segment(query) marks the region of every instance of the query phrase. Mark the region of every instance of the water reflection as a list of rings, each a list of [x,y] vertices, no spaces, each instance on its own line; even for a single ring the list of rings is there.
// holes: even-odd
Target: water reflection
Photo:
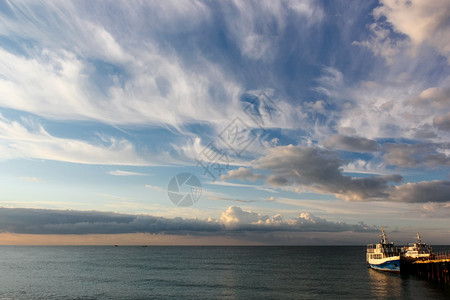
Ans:
[[[434,284],[418,278],[416,276],[403,274],[402,275],[379,271],[368,268],[368,275],[370,282],[370,293],[377,299],[399,299],[397,298],[406,299],[445,299],[449,296],[448,291],[444,291]]]
[[[370,281],[370,288],[372,295],[379,299],[384,299],[390,297],[398,297],[401,295],[399,287],[400,287],[402,279],[400,275],[396,274],[378,271],[368,268],[369,275]]]

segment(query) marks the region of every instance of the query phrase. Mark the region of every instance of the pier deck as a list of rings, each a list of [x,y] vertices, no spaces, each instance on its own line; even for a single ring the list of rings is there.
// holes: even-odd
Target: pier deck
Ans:
[[[409,268],[410,272],[420,277],[437,283],[441,285],[450,285],[450,251],[433,254],[430,258],[413,262]]]

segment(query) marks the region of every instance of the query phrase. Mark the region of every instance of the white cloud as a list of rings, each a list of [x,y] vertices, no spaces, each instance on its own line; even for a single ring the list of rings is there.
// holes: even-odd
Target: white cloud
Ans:
[[[330,71],[319,77],[320,86],[316,88],[327,95],[327,102],[329,107],[337,106],[336,110],[330,109],[325,113],[326,121],[317,122],[312,135],[318,140],[324,141],[328,139],[329,146],[338,146],[344,149],[355,148],[355,143],[359,142],[358,148],[362,150],[362,141],[366,138],[364,152],[371,143],[370,149],[376,149],[374,140],[381,138],[404,137],[413,138],[419,129],[431,124],[433,116],[430,112],[428,107],[410,105],[408,102],[412,99],[417,97],[423,89],[423,83],[417,83],[412,74],[407,78],[402,78],[398,73],[398,69],[405,68],[402,60],[393,67],[388,68],[376,66],[374,72],[374,81],[362,81],[359,85],[347,84],[343,77],[342,73],[337,70]],[[330,137],[338,131],[338,135]]]
[[[422,91],[419,95],[418,99],[412,103],[417,104],[426,106],[430,105],[440,109],[444,109],[450,107],[450,88],[431,87]]]
[[[385,168],[385,164],[381,162],[368,161],[361,159],[357,159],[348,163],[344,166],[342,168],[343,172],[357,173],[366,174],[386,174],[393,173],[391,172]]]
[[[371,37],[365,41],[353,43],[367,47],[376,55],[383,56],[387,61],[387,65],[375,58],[376,65],[372,66],[367,81],[361,82],[360,87],[352,86],[334,90],[338,99],[349,100],[344,105],[340,104],[343,109],[336,117],[337,125],[335,129],[342,134],[345,128],[353,129],[352,135],[359,135],[370,139],[391,138],[400,138],[439,141],[448,138],[448,133],[445,129],[445,114],[449,112],[449,80],[445,65],[442,65],[442,55],[450,59],[449,37],[447,33],[450,29],[448,19],[450,8],[448,1],[437,1],[417,0],[407,1],[385,0],[373,12],[376,22],[370,25]]]
[[[230,206],[226,211],[222,213],[220,220],[223,223],[230,229],[242,228],[243,229],[279,231],[301,231],[324,232],[357,231],[372,231],[376,230],[376,227],[372,227],[362,223],[352,225],[342,222],[336,222],[328,221],[322,218],[313,215],[307,212],[302,212],[298,217],[286,220],[279,214],[272,216],[264,215],[248,210],[244,210],[237,206]]]
[[[181,147],[177,144],[170,145],[179,157],[167,159],[173,161],[178,158],[180,164],[196,158],[204,146],[183,126],[190,123],[200,123],[209,125],[218,132],[224,129],[224,125],[239,116],[251,127],[258,127],[243,111],[239,98],[245,89],[227,68],[205,57],[192,53],[196,62],[194,67],[183,56],[183,51],[168,43],[162,43],[158,38],[161,32],[176,34],[181,30],[196,30],[208,22],[212,22],[210,8],[203,2],[191,1],[180,4],[176,1],[169,1],[162,5],[158,3],[143,3],[138,6],[125,3],[115,3],[123,15],[117,18],[90,7],[83,7],[82,3],[71,3],[49,2],[42,6],[27,2],[18,2],[10,7],[16,17],[6,16],[0,20],[0,33],[12,39],[34,40],[32,44],[20,43],[20,52],[0,47],[0,107],[31,113],[48,119],[61,120],[87,120],[113,125],[127,125],[160,126],[174,128],[193,139]],[[237,19],[242,23],[251,22],[253,28],[242,36],[243,42],[246,34],[261,36],[261,43],[272,43],[270,37],[256,31],[259,16],[252,11],[252,7],[258,7],[269,19],[274,18],[279,24],[283,24],[283,16],[289,12],[286,7],[294,7],[295,14],[303,18],[318,21],[322,15],[312,2],[304,2],[300,4],[294,2],[274,3],[268,1],[261,5],[255,2],[251,7],[244,3],[236,3],[229,6],[241,12]],[[29,150],[12,154],[9,147],[1,146],[0,153],[4,156],[43,157],[72,162],[91,163],[99,161],[93,148],[92,159],[68,153],[64,157],[63,153],[32,153],[33,148],[41,149],[45,146],[28,141]],[[301,118],[299,110],[282,99],[273,99],[284,113],[280,117],[266,121],[265,127],[292,128],[306,125],[293,121]],[[123,164],[145,164],[145,161],[126,162],[134,150],[130,142],[111,139],[111,149],[128,152]],[[246,154],[260,153],[264,141],[248,146]],[[71,144],[90,145],[81,141],[71,140]],[[246,165],[242,159],[231,162],[237,165]],[[104,70],[96,64],[104,64],[113,71]],[[256,51],[267,52],[257,44]],[[241,28],[234,33],[241,37]],[[257,42],[250,42],[250,47]],[[250,14],[252,19],[246,19]]]
[[[257,222],[262,220],[263,221],[267,220],[269,218],[266,216],[262,216],[262,215],[252,211],[246,211],[237,206],[231,206],[224,212],[223,212],[220,218],[220,221],[226,224],[246,224],[257,223]]]
[[[448,20],[450,13],[450,3],[445,0],[437,0],[433,1],[423,0],[411,0],[407,1],[387,0],[383,0],[382,5],[374,10],[374,15],[379,18],[382,16],[386,17],[387,21],[392,24],[395,30],[408,36],[413,44],[416,48],[425,43],[435,48],[450,61],[450,38],[448,34],[450,27]]]
[[[348,102],[342,107],[345,108],[330,119],[336,121],[336,130],[345,135],[359,136],[370,139],[391,138],[428,139],[437,141],[445,136],[445,132],[439,132],[432,125],[435,117],[444,113],[448,113],[450,106],[444,104],[447,100],[444,86],[448,83],[448,78],[442,78],[438,93],[435,89],[429,90],[420,75],[416,73],[411,73],[401,80],[397,70],[408,68],[407,64],[413,64],[417,67],[426,61],[400,61],[389,69],[379,68],[380,76],[375,83],[362,82],[360,86],[351,88],[347,87],[337,96],[343,98],[347,96]]]
[[[268,186],[263,186],[256,184],[246,184],[234,183],[223,181],[215,181],[213,182],[208,182],[208,184],[212,185],[216,185],[230,187],[235,187],[252,188],[258,190],[260,190],[273,193],[278,193],[276,190]]]
[[[424,0],[381,0],[381,5],[374,9],[373,14],[376,20],[370,27],[372,34],[371,39],[360,42],[354,42],[353,44],[369,48],[375,54],[384,57],[389,64],[393,64],[398,56],[407,53],[412,56],[417,56],[423,46],[429,46],[433,47],[450,61],[450,39],[447,33],[450,28],[448,23],[448,19],[450,12],[450,6],[447,0],[442,0],[430,1]]]
[[[120,170],[114,170],[107,173],[110,175],[117,176],[147,176],[150,174],[135,172]]]
[[[324,19],[324,12],[316,1],[236,1],[215,3],[220,9],[213,13],[209,2],[172,0],[164,3],[153,2],[134,4],[119,1],[108,16],[94,5],[84,8],[82,3],[49,2],[38,4],[20,1],[10,5],[14,13],[0,18],[0,34],[17,42],[17,51],[0,47],[0,107],[29,112],[47,118],[61,120],[92,120],[112,125],[133,124],[148,126],[166,126],[187,134],[187,142],[172,145],[180,160],[196,159],[209,141],[194,137],[183,125],[190,123],[201,123],[219,132],[237,116],[252,125],[252,121],[243,113],[239,97],[246,89],[230,65],[224,66],[210,58],[219,56],[200,55],[188,47],[196,44],[198,30],[215,24],[216,13],[224,18],[226,39],[242,54],[241,59],[264,64],[270,62],[278,52],[280,38],[287,33],[286,28],[298,28],[298,41],[307,42],[302,36]],[[440,0],[432,3],[424,1],[386,1],[374,11],[377,22],[370,26],[374,38],[359,43],[390,59],[389,66],[378,64],[368,71],[367,80],[359,85],[343,75],[353,72],[349,69],[339,69],[334,65],[322,68],[315,91],[324,94],[326,100],[308,99],[304,106],[308,112],[322,115],[310,122],[300,105],[291,105],[281,96],[273,99],[282,110],[281,117],[266,122],[267,128],[300,129],[312,135],[308,140],[323,141],[328,137],[325,145],[339,149],[364,152],[377,150],[375,140],[381,138],[422,138],[444,140],[449,131],[449,102],[448,79],[442,79],[443,71],[434,64],[429,64],[427,59],[436,54],[425,51],[432,46],[448,58],[448,27],[445,19],[449,5]],[[368,173],[378,166],[366,161],[343,162],[333,153],[314,149],[286,152],[286,157],[273,153],[284,150],[275,146],[285,143],[274,139],[272,143],[261,141],[263,145],[277,149],[257,162],[273,171],[267,181],[278,187],[332,193],[346,200],[386,197],[389,189],[387,182],[395,177],[353,178],[342,174],[342,168],[346,162],[346,170],[362,170]],[[26,121],[16,122],[0,119],[0,155],[3,159],[17,157],[51,159],[71,162],[122,165],[147,165],[149,161],[141,156],[130,141],[110,137],[98,144],[52,136],[43,128],[26,126]],[[405,158],[416,167],[425,165],[433,167],[448,163],[448,154],[436,148],[422,152],[405,147],[406,151],[387,150],[384,158],[388,163],[401,167],[408,166]],[[224,175],[224,179],[243,179],[256,180],[264,177],[242,167]],[[191,60],[184,57],[185,53],[169,40],[188,35],[192,45],[186,44]],[[261,145],[255,142],[243,154],[264,155]],[[116,71],[110,73],[97,68],[96,63],[106,64]],[[232,160],[234,165],[250,165],[243,157]],[[280,167],[268,162],[270,156],[280,160]],[[113,175],[138,175],[116,170]],[[260,89],[248,92],[275,91],[255,86]],[[430,75],[422,69],[430,65]],[[405,54],[408,48],[414,49],[409,56]],[[160,35],[168,39],[161,43]],[[298,103],[306,99],[291,99]],[[314,162],[325,167],[312,166]],[[98,80],[108,81],[99,85]]]
[[[43,181],[43,178],[35,177],[26,177],[22,176],[18,178],[21,180],[33,182],[38,182]]]
[[[169,124],[177,127],[184,123],[192,120],[217,122],[226,120],[228,113],[235,108],[229,106],[222,110],[218,102],[211,101],[206,86],[220,85],[226,88],[228,101],[236,100],[240,90],[239,86],[225,78],[223,74],[208,62],[204,63],[205,69],[203,73],[193,73],[184,69],[175,57],[165,57],[155,53],[148,53],[129,67],[133,74],[123,87],[118,83],[108,87],[92,87],[89,71],[89,62],[80,59],[74,54],[65,50],[53,51],[43,50],[33,58],[25,58],[0,49],[0,88],[2,92],[0,99],[0,106],[29,112],[49,118],[60,119],[71,119],[94,120],[110,124]],[[157,83],[158,79],[167,81],[167,89],[163,92]],[[106,89],[106,96],[98,93],[97,88]]]
[[[165,192],[167,191],[163,188],[162,187],[148,184],[146,185],[145,186],[145,187],[159,192]]]
[[[43,50],[37,58],[27,58],[14,55],[0,48],[0,88],[2,92],[0,99],[1,106],[30,112],[48,117],[57,117],[63,119],[72,119],[81,118],[88,119],[94,117],[95,111],[93,105],[89,101],[89,96],[83,92],[85,85],[83,74],[83,65],[72,52],[61,51],[57,53]]]
[[[197,57],[195,67],[190,67],[176,52],[180,49],[167,48],[157,40],[158,30],[170,31],[197,27],[211,18],[209,10],[203,2],[193,1],[180,4],[174,0],[163,4],[149,3],[137,7],[121,3],[116,3],[128,18],[148,11],[154,23],[146,24],[147,31],[138,36],[143,24],[135,24],[135,19],[116,20],[100,14],[94,18],[93,12],[79,4],[51,2],[37,8],[33,3],[19,2],[10,8],[17,13],[18,19],[6,17],[2,19],[4,35],[35,40],[33,47],[22,45],[25,55],[10,52],[0,48],[0,106],[29,112],[48,118],[59,119],[94,120],[109,124],[171,125],[179,129],[188,122],[207,122],[219,127],[237,116],[246,117],[239,102],[239,97],[244,89],[223,67],[203,56]],[[104,74],[97,69],[96,62],[107,63],[117,69],[116,73]],[[282,6],[268,1],[264,10],[268,15],[277,14],[270,8],[274,6],[281,10]],[[244,3],[236,3],[245,15],[253,10]],[[290,105],[279,103],[290,111],[294,111]],[[290,126],[292,122],[281,122],[279,126]],[[141,21],[145,23],[149,16],[142,16]],[[117,27],[117,23],[125,22],[124,27]],[[242,22],[246,22],[246,16],[242,14]],[[108,82],[99,84],[98,79]],[[240,27],[236,34],[242,33]]]
[[[210,121],[214,123],[226,120],[233,107],[222,102],[231,102],[237,99],[241,88],[223,73],[217,65],[204,59],[197,66],[201,69],[189,70],[172,51],[161,51],[157,48],[158,42],[152,40],[153,36],[149,34],[150,41],[143,43],[139,40],[129,41],[124,39],[129,38],[141,39],[133,33],[108,31],[102,24],[89,20],[89,14],[85,15],[82,7],[63,3],[51,2],[37,8],[31,3],[18,3],[10,8],[17,13],[18,19],[6,17],[2,19],[5,36],[17,36],[24,39],[31,38],[37,42],[33,47],[24,46],[25,55],[12,53],[0,48],[0,88],[2,92],[0,99],[0,106],[26,111],[49,118],[95,120],[110,124],[169,124],[177,127],[187,121]],[[181,5],[174,2],[163,5],[151,4],[157,7],[142,7],[167,23],[172,23],[178,21],[195,23],[207,10],[201,2],[188,2]],[[95,60],[110,63],[120,71],[122,78],[118,78],[116,74],[96,74]],[[212,100],[208,90],[213,88],[223,91],[223,99]],[[106,86],[97,86],[98,76],[111,82]],[[138,13],[140,7],[126,6],[128,14]],[[106,26],[113,27],[105,16],[99,16]],[[129,47],[137,42],[140,47]],[[127,27],[122,30],[134,30]]]
[[[127,140],[119,140],[111,137],[106,140],[106,145],[100,143],[97,145],[83,141],[56,137],[49,134],[42,126],[38,124],[33,128],[28,128],[17,121],[10,121],[0,116],[0,153],[3,159],[20,158],[32,158],[52,160],[84,164],[128,165],[134,165],[138,166],[147,165],[152,165],[152,163],[138,155],[133,145]]]

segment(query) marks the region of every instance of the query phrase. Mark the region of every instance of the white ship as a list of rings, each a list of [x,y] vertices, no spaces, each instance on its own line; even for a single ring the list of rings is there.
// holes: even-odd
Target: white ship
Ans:
[[[431,246],[429,246],[425,243],[422,242],[419,233],[417,233],[417,239],[416,243],[412,243],[408,244],[408,246],[403,248],[403,254],[404,258],[411,260],[418,260],[428,258],[430,257],[433,251]]]
[[[366,261],[371,268],[378,270],[392,272],[396,273],[400,273],[400,268],[401,250],[395,247],[393,242],[387,242],[386,235],[382,227],[382,232],[381,239],[380,243],[376,244],[371,244],[367,245]]]

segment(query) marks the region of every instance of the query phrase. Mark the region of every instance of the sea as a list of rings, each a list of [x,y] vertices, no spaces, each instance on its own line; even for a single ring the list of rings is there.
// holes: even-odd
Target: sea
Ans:
[[[389,274],[367,268],[365,261],[365,247],[359,246],[210,246],[118,246],[0,246],[0,299],[450,299],[450,292],[434,284],[410,275]]]

